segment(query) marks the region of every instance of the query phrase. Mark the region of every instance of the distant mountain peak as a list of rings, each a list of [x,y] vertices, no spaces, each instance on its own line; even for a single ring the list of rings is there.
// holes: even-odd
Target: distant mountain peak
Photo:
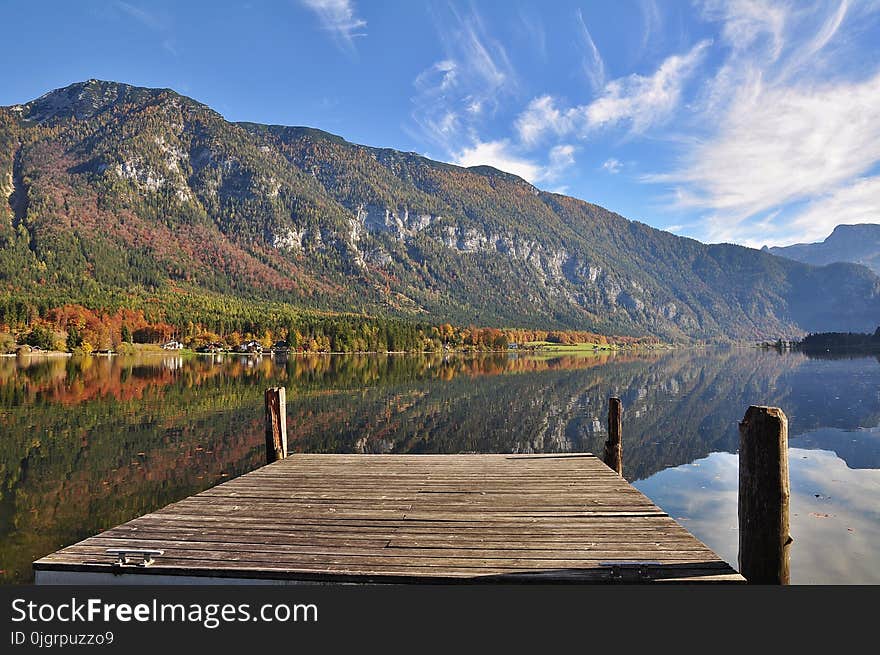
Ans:
[[[43,123],[52,119],[64,119],[74,117],[79,120],[93,117],[109,105],[113,104],[131,87],[123,84],[90,79],[86,81],[74,83],[62,88],[51,91],[24,105],[24,117],[31,121]]]
[[[825,241],[833,237],[848,234],[880,234],[880,224],[866,223],[861,223],[859,224],[840,224],[835,227],[830,235],[826,239]]]
[[[87,120],[96,116],[107,110],[126,102],[142,103],[159,97],[163,94],[188,100],[195,104],[201,104],[181,96],[171,89],[138,87],[126,83],[93,79],[72,83],[66,86],[49,92],[32,101],[19,105],[22,118],[37,123],[42,123],[73,118],[77,120]]]
[[[880,274],[880,224],[864,223],[860,224],[840,224],[835,227],[829,236],[822,241],[813,243],[803,243],[780,247],[765,247],[761,249],[775,255],[814,265],[824,265],[840,262],[861,264],[870,268],[876,273]]]

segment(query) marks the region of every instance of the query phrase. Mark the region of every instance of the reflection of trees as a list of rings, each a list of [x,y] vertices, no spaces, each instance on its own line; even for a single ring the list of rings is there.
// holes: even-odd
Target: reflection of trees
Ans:
[[[746,398],[760,398],[785,369],[782,360],[731,354],[686,352],[652,359],[633,359],[590,369],[557,368],[529,374],[465,379],[458,377],[441,386],[430,381],[404,384],[397,388],[366,389],[356,394],[315,396],[292,398],[288,409],[295,449],[303,451],[420,452],[509,452],[600,451],[604,438],[608,396],[620,395],[624,403],[625,467],[628,477],[642,477],[660,469],[689,461],[713,451],[735,448],[735,417],[728,415],[732,397],[739,397],[735,411],[741,414],[747,405]]]
[[[619,395],[624,401],[624,466],[628,479],[643,478],[660,469],[686,463],[718,450],[735,451],[738,423],[749,404],[781,405],[791,419],[791,435],[822,427],[849,429],[880,424],[880,368],[873,359],[823,361],[751,350],[692,350],[648,355],[530,357],[509,355],[449,356],[309,356],[278,359],[237,356],[183,358],[177,366],[165,366],[163,357],[70,359],[60,358],[0,359],[0,561],[8,572],[3,579],[28,580],[31,559],[254,468],[263,462],[262,392],[266,386],[287,385],[291,448],[298,452],[515,452],[602,451],[608,396]]]
[[[736,452],[738,440],[737,424],[750,404],[771,404],[783,407],[789,416],[793,435],[820,425],[834,425],[851,428],[880,421],[880,401],[875,394],[880,372],[871,361],[816,365],[799,355],[780,356],[751,350],[731,351],[686,351],[652,359],[633,359],[587,369],[564,367],[536,371],[534,375],[508,375],[466,378],[459,376],[440,386],[431,380],[413,380],[347,393],[311,394],[291,398],[288,410],[292,448],[301,451],[338,452],[519,452],[587,451],[600,452],[604,439],[608,396],[619,395],[624,401],[625,475],[631,479],[643,478],[659,470],[695,460],[714,451]],[[845,406],[828,394],[828,389],[851,389]],[[864,385],[853,387],[852,366],[865,367]]]
[[[572,365],[595,366],[607,361],[607,357],[570,362],[563,359],[534,363],[503,356],[466,358],[379,356],[332,357],[319,355],[278,359],[237,356],[183,358],[171,356],[63,358],[55,357],[0,358],[0,567],[7,571],[0,580],[29,580],[31,560],[91,534],[157,508],[260,465],[264,459],[262,436],[262,392],[265,386],[287,384],[291,397],[318,398],[329,393],[335,398],[358,389],[389,389],[426,380],[473,379],[509,371],[550,370]],[[352,405],[338,402],[338,409],[324,414],[313,425],[343,421]]]

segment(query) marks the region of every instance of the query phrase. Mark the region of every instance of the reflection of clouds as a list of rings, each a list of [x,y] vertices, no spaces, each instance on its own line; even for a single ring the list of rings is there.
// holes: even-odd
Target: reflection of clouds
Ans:
[[[738,547],[737,520],[738,459],[736,455],[716,452],[693,463],[664,470],[633,484],[672,517],[724,559],[736,568]]]
[[[791,566],[792,582],[803,584],[835,584],[880,583],[880,470],[853,470],[831,452],[791,448],[789,457],[791,488],[791,531],[794,538]],[[665,470],[635,483],[636,487],[728,562],[736,567],[738,546],[737,514],[738,456],[727,453],[712,453],[708,457],[689,464]]]
[[[793,552],[792,567],[801,569],[797,581],[816,583],[843,581],[854,583],[880,582],[880,470],[850,470],[844,462],[832,453],[825,451],[791,449],[790,454],[790,471],[792,486],[792,533],[798,548]],[[828,519],[816,517],[828,515]]]

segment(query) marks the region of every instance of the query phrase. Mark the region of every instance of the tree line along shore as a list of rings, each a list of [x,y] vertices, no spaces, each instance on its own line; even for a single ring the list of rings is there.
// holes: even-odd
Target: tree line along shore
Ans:
[[[206,352],[264,352],[268,351],[345,353],[364,352],[408,352],[454,350],[494,351],[511,350],[603,350],[661,346],[660,340],[654,337],[610,336],[587,331],[460,326],[349,314],[304,313],[278,307],[249,316],[237,314],[204,316],[194,312],[192,316],[158,317],[142,310],[122,308],[107,312],[72,303],[56,307],[39,307],[0,303],[0,353],[61,352],[85,355],[95,353],[129,353],[160,348]]]
[[[839,352],[844,353],[880,353],[880,325],[874,333],[833,332],[811,333],[800,340],[787,341],[780,339],[774,342],[765,342],[759,345],[766,349],[774,349],[778,351],[790,350],[811,353]]]

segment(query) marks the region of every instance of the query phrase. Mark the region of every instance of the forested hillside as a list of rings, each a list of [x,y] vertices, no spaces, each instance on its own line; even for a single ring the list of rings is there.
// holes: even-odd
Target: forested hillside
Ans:
[[[243,322],[248,315],[265,321],[265,308],[274,304],[298,311],[348,312],[439,324],[574,329],[625,335],[652,335],[671,340],[795,336],[810,331],[864,331],[880,323],[880,279],[862,266],[841,263],[819,268],[734,245],[707,245],[654,229],[581,200],[541,191],[517,177],[489,167],[460,168],[409,153],[359,146],[315,129],[230,123],[212,109],[172,91],[91,80],[57,90],[26,104],[0,108],[0,253],[0,305],[15,308],[14,321],[74,302],[91,309],[140,310],[157,320],[205,320]]]

